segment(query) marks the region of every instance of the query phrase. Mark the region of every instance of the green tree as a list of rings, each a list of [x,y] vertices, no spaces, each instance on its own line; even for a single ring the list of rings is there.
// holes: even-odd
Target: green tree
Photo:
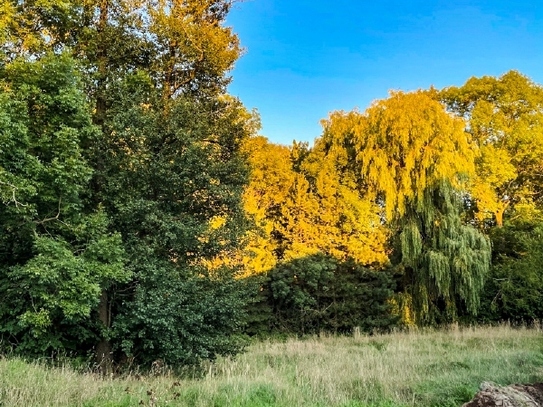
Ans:
[[[110,321],[112,350],[135,356],[139,362],[148,363],[160,358],[171,364],[193,363],[201,359],[239,350],[239,343],[233,335],[241,330],[243,293],[236,291],[235,270],[209,270],[205,264],[221,254],[236,249],[245,230],[245,218],[241,203],[241,195],[246,184],[246,169],[239,147],[253,129],[246,111],[237,100],[227,97],[206,101],[198,101],[188,96],[164,102],[161,90],[156,88],[148,76],[139,73],[125,80],[124,97],[110,111],[110,119],[104,125],[104,131],[111,136],[89,153],[95,161],[102,160],[103,166],[95,175],[102,183],[97,195],[111,219],[112,228],[121,233],[128,258],[127,268],[133,273],[134,279],[124,287],[116,287],[107,294],[114,318]]]
[[[491,247],[489,239],[471,225],[464,224],[461,217],[462,203],[462,195],[451,187],[447,180],[426,190],[423,196],[423,202],[418,203],[421,209],[409,208],[398,224],[399,235],[396,241],[396,248],[401,256],[399,268],[402,272],[401,286],[409,295],[415,316],[415,320],[423,323],[446,322],[452,321],[465,312],[472,315],[477,314],[484,285],[490,267]]]
[[[255,129],[254,119],[238,101],[226,95],[227,74],[240,52],[237,36],[223,24],[232,2],[226,0],[194,1],[85,0],[21,1],[9,0],[2,6],[7,13],[0,14],[2,64],[19,59],[38,61],[49,52],[72,54],[84,74],[86,96],[94,108],[92,114],[96,132],[75,142],[87,164],[88,172],[79,176],[76,183],[90,180],[81,194],[89,212],[99,212],[109,235],[122,237],[122,246],[128,259],[123,273],[133,275],[127,284],[102,284],[95,323],[101,333],[96,352],[107,369],[111,364],[112,351],[121,349],[133,353],[155,346],[149,357],[163,358],[170,362],[187,362],[235,348],[220,345],[219,340],[238,329],[238,294],[225,288],[234,286],[231,273],[209,274],[207,263],[218,255],[232,251],[246,226],[239,199],[246,180],[244,161],[239,152],[241,140]],[[178,302],[167,308],[177,336],[160,336],[163,332],[149,328],[143,338],[132,338],[130,343],[115,335],[151,316],[152,304],[147,308],[144,299],[154,298],[159,303],[156,293],[165,291],[177,286],[180,292],[195,291],[194,299],[187,293],[189,304],[209,335],[197,332],[188,340],[189,323],[175,318],[187,303]],[[209,288],[209,295],[222,292],[229,305],[214,321],[207,313],[213,307],[199,308],[192,302]],[[6,180],[0,189],[3,199],[14,204],[23,188]],[[170,352],[176,346],[182,348],[180,339],[188,341],[198,339],[200,345],[193,347],[193,356],[182,359],[182,352]],[[59,254],[57,259],[76,275],[72,262]],[[167,346],[160,340],[168,337],[173,341]]]
[[[527,214],[525,210],[518,212],[516,207],[511,213],[515,219],[506,221],[502,228],[492,228],[490,235],[493,247],[493,266],[484,288],[484,295],[482,301],[482,311],[477,320],[485,322],[507,321],[518,323],[530,324],[534,321],[543,319],[543,277],[540,266],[543,259],[543,237],[542,216],[541,212],[537,210]]]
[[[267,286],[268,300],[272,310],[272,326],[275,330],[291,332],[299,334],[315,334],[323,331],[345,333],[350,333],[356,326],[366,332],[390,328],[397,320],[392,314],[392,305],[390,299],[393,293],[394,284],[390,272],[372,270],[365,268],[351,259],[342,262],[334,257],[318,254],[282,263],[269,272]]]
[[[64,349],[88,350],[100,334],[99,327],[92,323],[91,314],[96,310],[102,289],[127,280],[129,275],[123,266],[124,256],[120,235],[108,232],[107,216],[98,208],[88,208],[85,196],[92,170],[82,155],[81,143],[94,139],[97,135],[74,65],[69,57],[49,55],[35,62],[14,62],[1,71],[0,116],[0,188],[2,200],[0,207],[0,294],[4,300],[0,308],[0,326],[6,344],[17,344],[17,351],[41,353]]]

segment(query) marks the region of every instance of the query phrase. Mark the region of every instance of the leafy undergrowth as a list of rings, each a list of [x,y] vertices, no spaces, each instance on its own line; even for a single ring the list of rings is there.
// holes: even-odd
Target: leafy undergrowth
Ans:
[[[434,406],[458,406],[471,398],[482,381],[492,381],[498,384],[525,383],[543,381],[543,343],[541,330],[517,329],[503,326],[491,328],[455,329],[427,332],[411,332],[377,336],[360,336],[344,337],[322,336],[302,340],[290,339],[282,342],[264,341],[252,345],[246,353],[234,359],[221,359],[207,366],[204,377],[179,379],[170,374],[143,377],[133,374],[123,378],[109,379],[90,373],[79,373],[68,367],[47,368],[40,362],[29,363],[13,357],[0,358],[0,406],[69,406],[100,407],[143,406],[286,407],[296,406],[373,407]]]

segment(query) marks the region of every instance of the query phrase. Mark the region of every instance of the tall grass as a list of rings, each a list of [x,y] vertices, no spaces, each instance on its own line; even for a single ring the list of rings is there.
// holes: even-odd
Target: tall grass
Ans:
[[[523,383],[543,381],[543,338],[540,329],[516,329],[506,326],[488,328],[453,329],[425,332],[418,331],[371,336],[354,335],[350,337],[321,336],[302,340],[264,341],[253,344],[246,352],[234,359],[222,359],[207,365],[203,377],[179,380],[171,375],[139,377],[133,374],[121,379],[105,379],[89,373],[81,374],[69,368],[47,368],[39,363],[28,363],[16,358],[4,358],[0,360],[0,406],[217,406],[324,406],[360,407],[365,406],[458,406],[472,397],[481,382],[492,381],[498,384]]]

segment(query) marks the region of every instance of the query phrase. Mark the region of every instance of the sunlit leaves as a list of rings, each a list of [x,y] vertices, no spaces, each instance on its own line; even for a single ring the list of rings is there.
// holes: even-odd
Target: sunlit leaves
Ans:
[[[474,152],[471,148],[469,136],[463,131],[463,122],[448,115],[440,104],[422,92],[411,93],[393,93],[389,99],[375,102],[365,113],[352,112],[348,113],[336,112],[325,123],[325,139],[336,139],[346,146],[350,144],[351,148],[345,148],[344,155],[337,158],[339,165],[344,161],[349,161],[351,166],[355,165],[355,175],[359,180],[360,185],[375,199],[382,199],[387,220],[404,214],[408,200],[418,204],[422,202],[424,190],[439,180],[447,179],[456,184],[460,181],[459,175],[473,173]],[[327,153],[335,155],[335,142],[330,142]]]
[[[425,92],[420,91],[411,93],[394,92],[388,99],[376,102],[364,112],[334,113],[324,122],[325,132],[317,144],[328,157],[332,158],[346,180],[357,187],[361,196],[381,208],[382,220],[396,233],[394,259],[404,274],[403,286],[418,322],[454,319],[460,307],[474,314],[478,308],[480,292],[490,263],[490,247],[487,239],[471,226],[464,225],[461,218],[462,196],[467,186],[466,180],[474,174],[474,160],[478,153],[465,130],[463,121],[448,114],[442,105],[434,100]]]
[[[245,145],[251,166],[251,181],[244,194],[245,210],[254,220],[258,229],[249,240],[248,250],[250,254],[245,261],[247,268],[256,272],[267,271],[278,262],[296,259],[321,253],[325,253],[341,260],[352,258],[363,264],[384,264],[387,260],[385,245],[387,233],[380,223],[377,209],[370,201],[362,199],[357,189],[336,171],[333,160],[325,157],[317,146],[313,149],[305,150],[299,146],[289,148],[269,143],[263,138],[253,138]]]
[[[472,192],[477,204],[479,219],[491,219],[501,227],[506,210],[518,203],[534,203],[541,198],[541,186],[539,175],[543,164],[543,89],[518,72],[511,71],[498,78],[488,77],[472,78],[461,87],[444,88],[439,97],[446,103],[451,111],[466,119],[466,127],[481,153],[476,161],[477,174]]]

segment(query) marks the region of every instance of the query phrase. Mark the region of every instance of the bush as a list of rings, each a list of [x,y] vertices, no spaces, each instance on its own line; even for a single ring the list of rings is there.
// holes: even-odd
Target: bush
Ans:
[[[267,292],[268,303],[272,311],[272,330],[286,331],[298,334],[318,333],[324,331],[339,333],[346,333],[357,327],[366,332],[387,329],[396,322],[396,318],[392,315],[389,300],[392,295],[394,285],[391,274],[386,271],[374,271],[357,264],[354,260],[340,261],[330,256],[320,254],[282,263],[269,272],[267,283],[263,291]]]
[[[543,223],[537,222],[518,222],[493,230],[492,237],[494,256],[494,264],[485,286],[479,318],[482,322],[502,321],[506,320],[516,323],[530,323],[534,321],[543,319]]]

